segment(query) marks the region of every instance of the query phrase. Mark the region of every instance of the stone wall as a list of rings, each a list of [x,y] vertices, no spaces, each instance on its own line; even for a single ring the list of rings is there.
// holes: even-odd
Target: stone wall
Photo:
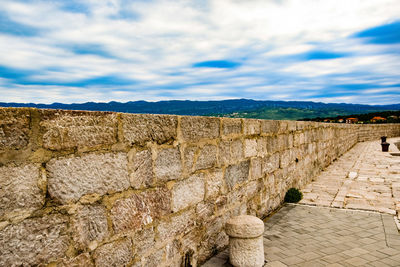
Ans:
[[[267,215],[279,206],[287,189],[291,187],[302,187],[331,162],[349,149],[360,140],[377,139],[384,133],[389,136],[400,136],[400,125],[376,125],[370,126],[283,121],[154,115],[144,115],[101,112],[0,108],[0,266],[40,265],[61,266],[178,266],[188,263],[195,267],[227,244],[228,238],[224,231],[224,224],[229,217],[245,213],[262,217]]]

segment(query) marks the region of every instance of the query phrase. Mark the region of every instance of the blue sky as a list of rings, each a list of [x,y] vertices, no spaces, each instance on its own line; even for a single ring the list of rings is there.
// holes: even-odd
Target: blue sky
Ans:
[[[298,100],[337,103],[385,104],[400,103],[400,2],[396,0],[246,0],[194,0],[190,1],[126,0],[46,0],[1,0],[0,9],[0,102],[68,103],[148,100],[152,101],[174,99],[207,100],[246,98],[265,100]]]

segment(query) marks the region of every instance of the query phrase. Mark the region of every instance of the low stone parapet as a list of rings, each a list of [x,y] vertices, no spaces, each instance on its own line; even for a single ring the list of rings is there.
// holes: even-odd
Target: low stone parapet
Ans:
[[[57,110],[43,110],[31,108],[0,108],[0,266],[53,264],[59,266],[85,265],[110,266],[114,265],[151,266],[179,266],[183,262],[196,266],[228,245],[228,236],[223,228],[230,217],[242,214],[250,214],[261,218],[279,207],[288,188],[293,187],[302,188],[325,167],[360,141],[381,136],[400,136],[400,124],[366,125],[350,125],[307,122],[220,118]]]

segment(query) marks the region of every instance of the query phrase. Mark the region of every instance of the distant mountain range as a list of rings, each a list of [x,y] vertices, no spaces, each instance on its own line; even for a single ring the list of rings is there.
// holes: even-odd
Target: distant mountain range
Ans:
[[[153,102],[141,101],[132,101],[124,103],[114,101],[106,103],[101,103],[91,102],[76,104],[65,104],[61,103],[45,104],[23,103],[4,103],[0,102],[0,107],[32,107],[46,109],[85,110],[96,111],[110,111],[130,113],[174,114],[180,115],[219,116],[267,119],[289,119],[294,120],[304,118],[326,117],[351,114],[361,114],[373,112],[393,110],[400,110],[400,104],[384,105],[367,105],[336,103],[332,104],[328,103],[295,101],[265,101],[246,99],[235,99],[231,100],[211,101],[183,101],[177,100]]]

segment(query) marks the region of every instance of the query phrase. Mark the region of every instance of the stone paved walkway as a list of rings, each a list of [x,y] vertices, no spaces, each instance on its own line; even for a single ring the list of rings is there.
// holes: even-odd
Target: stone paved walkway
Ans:
[[[376,211],[396,215],[400,216],[400,156],[396,156],[381,151],[380,141],[371,141],[367,142],[359,143],[348,152],[332,164],[309,184],[306,188],[302,190],[304,197],[300,203],[304,204],[322,206],[341,208]],[[400,142],[400,138],[388,139],[390,152],[400,152],[393,143]]]
[[[309,267],[316,266],[400,266],[400,237],[392,215],[375,212],[351,210],[332,208],[301,205],[293,205],[287,204],[280,211],[265,221],[264,246],[265,258],[267,262],[264,267],[299,266]],[[228,251],[224,251],[207,262],[203,267],[229,267]]]
[[[400,235],[394,222],[393,216],[379,213],[317,207],[288,205],[283,208],[266,222],[266,229],[264,237],[265,256],[267,260],[266,266],[400,266]]]
[[[360,143],[332,164],[303,190],[304,197],[299,205],[286,205],[278,212],[265,220],[264,249],[267,262],[265,266],[400,266],[400,235],[396,226],[396,216],[400,216],[400,157],[381,152],[379,141]],[[203,267],[231,266],[228,259],[228,251],[224,251],[208,261]],[[392,143],[399,142],[400,138],[388,140],[391,152],[400,152]]]

